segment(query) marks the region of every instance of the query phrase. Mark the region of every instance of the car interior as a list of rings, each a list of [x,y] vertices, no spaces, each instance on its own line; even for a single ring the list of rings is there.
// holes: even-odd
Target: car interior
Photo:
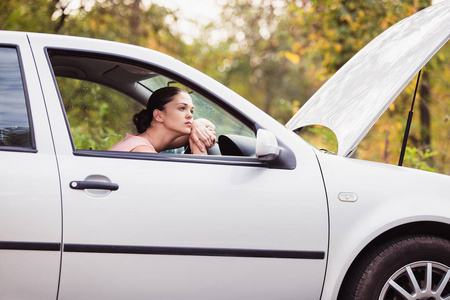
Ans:
[[[81,53],[69,53],[57,51],[49,51],[49,57],[58,86],[72,136],[75,150],[106,150],[124,137],[126,133],[134,133],[134,126],[131,121],[133,115],[145,106],[152,92],[164,86],[179,86],[189,92],[193,100],[195,108],[194,118],[202,117],[208,119],[216,125],[217,145],[208,150],[208,154],[213,155],[255,157],[256,138],[254,130],[235,117],[220,106],[172,79],[158,73],[150,68],[144,67],[131,62],[112,57],[94,57]],[[168,152],[189,154],[191,150],[187,147],[183,149],[175,149]]]

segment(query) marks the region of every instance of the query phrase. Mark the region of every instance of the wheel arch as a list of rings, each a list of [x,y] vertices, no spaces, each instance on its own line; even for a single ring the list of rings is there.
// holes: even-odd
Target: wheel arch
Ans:
[[[430,235],[446,239],[450,241],[450,224],[433,221],[420,221],[400,225],[389,230],[379,235],[364,247],[355,258],[348,269],[346,273],[339,289],[338,299],[342,299],[341,294],[349,280],[349,277],[356,268],[360,261],[364,258],[366,254],[371,253],[374,249],[380,245],[388,242],[402,236],[411,235]]]

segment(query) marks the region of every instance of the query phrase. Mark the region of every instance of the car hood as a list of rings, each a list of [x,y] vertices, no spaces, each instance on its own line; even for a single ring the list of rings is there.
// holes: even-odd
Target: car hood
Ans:
[[[310,98],[285,126],[293,131],[310,125],[320,125],[325,126],[334,132],[338,141],[338,156],[350,156],[355,150],[359,143],[378,119],[400,93],[419,71],[449,39],[450,33],[450,0],[446,2],[431,6],[403,20],[386,30],[367,45],[350,60]]]

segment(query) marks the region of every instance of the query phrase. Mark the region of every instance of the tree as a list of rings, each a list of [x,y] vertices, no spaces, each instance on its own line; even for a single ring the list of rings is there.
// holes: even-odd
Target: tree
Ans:
[[[397,1],[371,0],[359,1],[355,0],[311,1],[304,0],[290,3],[289,8],[291,25],[289,35],[295,38],[296,42],[292,45],[289,55],[296,55],[305,59],[310,63],[308,69],[313,71],[314,77],[320,85],[336,71],[359,50],[381,32],[402,19],[430,5],[432,1]],[[445,89],[440,81],[449,81],[444,71],[449,65],[444,63],[431,63],[423,70],[416,108],[416,113],[409,141],[410,146],[419,150],[408,152],[412,154],[430,152],[438,148],[443,139],[449,140],[448,130],[444,130],[447,135],[434,138],[432,134],[443,135],[433,129],[433,122],[440,124],[441,129],[446,127],[441,118],[436,118],[438,102],[448,98],[448,85]],[[367,139],[371,142],[360,146],[359,157],[374,160],[380,160],[391,163],[396,163],[399,151],[406,118],[413,96],[415,82],[412,82],[398,98],[386,113],[383,119],[377,123]],[[423,156],[426,162],[441,172],[446,168],[433,161],[442,153],[432,156]],[[440,55],[445,57],[449,52],[444,47]],[[448,99],[443,107],[449,107]],[[435,78],[435,82],[431,83],[430,77]],[[379,151],[373,151],[379,145]],[[382,156],[374,153],[385,153]]]
[[[72,1],[74,0],[31,0],[25,1],[7,0],[3,0],[0,5],[0,28],[4,30],[13,30],[52,33],[60,33],[67,21],[78,13],[84,10],[85,4],[89,0]]]
[[[142,0],[130,0],[126,1],[112,0],[93,1],[89,0],[30,0],[26,1],[4,0],[0,4],[0,28],[4,30],[32,31],[50,33],[66,34],[119,41],[152,48],[166,53],[182,55],[187,51],[186,46],[181,39],[179,33],[175,32],[166,21],[169,16],[175,23],[177,19],[176,14],[170,10],[152,3],[145,5]]]
[[[91,37],[129,43],[146,47],[170,54],[178,54],[186,52],[185,45],[182,41],[178,33],[174,32],[166,22],[166,18],[170,15],[176,23],[176,15],[168,9],[154,4],[144,5],[142,0],[119,1],[117,0],[104,0],[102,1],[96,1],[89,9],[85,9],[81,11],[73,18],[68,21],[62,33]]]
[[[196,46],[201,47],[200,60],[197,53],[196,60],[200,62],[195,66],[201,69],[205,66],[204,62],[218,67],[206,67],[207,73],[248,99],[284,124],[292,115],[291,103],[297,99],[306,100],[306,90],[308,86],[308,80],[303,76],[303,72],[294,65],[282,53],[289,49],[293,39],[288,36],[283,28],[287,25],[285,19],[287,8],[283,1],[249,1],[239,0],[227,2],[223,5],[221,19],[219,23],[212,24],[205,28],[203,35]],[[221,35],[221,39],[216,38]]]

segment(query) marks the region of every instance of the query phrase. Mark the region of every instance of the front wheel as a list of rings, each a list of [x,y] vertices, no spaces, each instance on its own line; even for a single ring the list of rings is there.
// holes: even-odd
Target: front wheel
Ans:
[[[407,236],[382,245],[363,258],[351,274],[347,283],[340,295],[339,299],[378,300],[450,300],[450,241],[435,236]]]

